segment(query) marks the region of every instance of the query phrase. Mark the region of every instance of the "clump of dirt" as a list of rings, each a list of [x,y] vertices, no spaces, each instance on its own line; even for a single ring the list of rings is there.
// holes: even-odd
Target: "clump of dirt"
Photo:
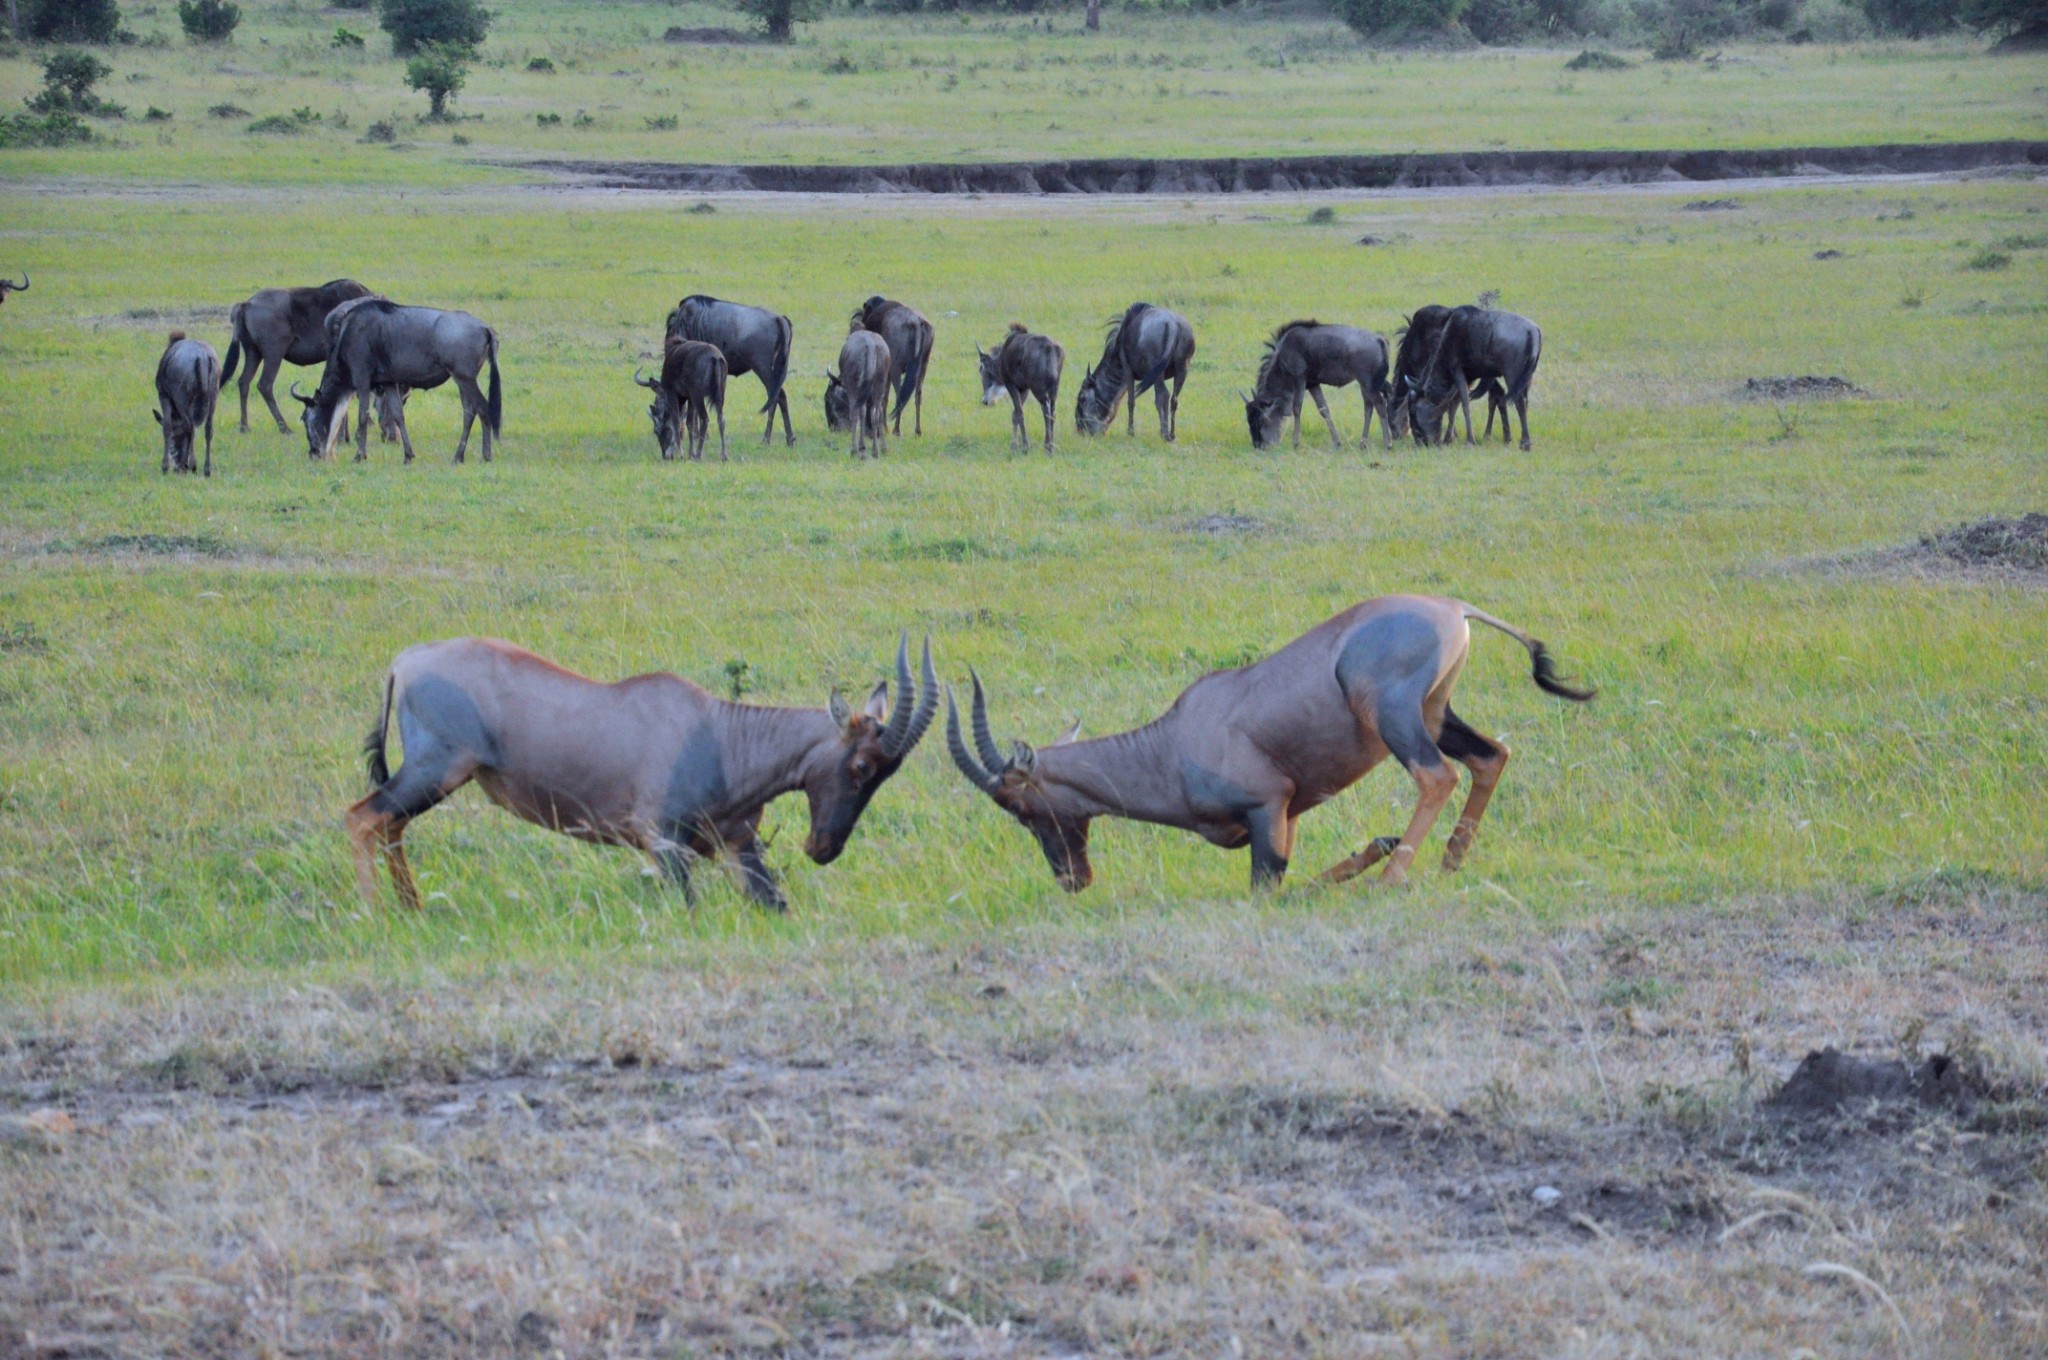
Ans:
[[[1844,252],[1830,248],[1815,252],[1812,258],[1817,261],[1824,261],[1844,258]]]
[[[235,555],[232,546],[211,535],[168,535],[146,533],[108,535],[78,542],[56,542],[49,545],[48,552],[99,553],[128,553],[163,556],[195,556],[225,558]]]
[[[1808,1054],[1781,1089],[1763,1104],[1782,1118],[1817,1119],[1867,1112],[1883,1107],[1914,1106],[1963,1112],[1972,1108],[1983,1093],[1981,1079],[1950,1055],[1936,1055],[1913,1067],[1900,1060],[1873,1061],[1847,1055],[1832,1047]]]
[[[1826,400],[1869,396],[1868,391],[1839,376],[1796,375],[1750,378],[1745,381],[1740,393],[1745,399],[1777,401],[1792,400]]]
[[[1692,212],[1724,211],[1741,209],[1740,201],[1730,198],[1692,200],[1684,204],[1682,210]]]
[[[1194,532],[1212,535],[1255,532],[1265,527],[1263,522],[1251,516],[1231,513],[1219,513],[1205,516],[1193,522],[1190,527]]]
[[[2029,572],[2048,572],[2048,513],[2030,512],[2016,519],[1993,517],[1958,526],[1939,534],[1923,536],[1915,550],[1921,555],[1935,557],[1964,566],[2017,568]]]
[[[1356,244],[1360,246],[1377,246],[1387,244],[1386,238],[1371,234],[1366,234],[1357,239]]]
[[[690,28],[671,26],[664,32],[663,41],[670,43],[715,45],[750,44],[764,41],[762,35],[728,27],[706,27]]]

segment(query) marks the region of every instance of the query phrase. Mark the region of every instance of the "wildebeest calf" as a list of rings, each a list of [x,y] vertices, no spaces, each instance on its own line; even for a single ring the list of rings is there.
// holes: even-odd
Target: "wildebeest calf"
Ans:
[[[887,343],[897,392],[892,418],[895,435],[901,436],[900,419],[905,405],[915,398],[914,433],[921,435],[922,390],[933,349],[935,332],[931,322],[912,306],[876,295],[868,298],[852,315],[852,325],[879,334]]]
[[[210,477],[213,422],[221,379],[221,363],[212,346],[186,337],[184,331],[172,330],[154,377],[159,404],[152,412],[162,429],[164,444],[161,473],[199,471],[193,448],[196,432],[203,427],[205,438],[204,476]]]
[[[1463,411],[1467,444],[1474,442],[1470,408],[1471,386],[1489,378],[1502,382],[1506,401],[1512,404],[1520,420],[1522,450],[1531,448],[1527,419],[1528,392],[1541,355],[1542,334],[1531,320],[1513,313],[1472,306],[1454,308],[1443,327],[1422,376],[1412,386],[1416,422],[1421,429],[1434,432],[1441,414],[1455,402]]]
[[[1013,403],[1012,447],[1028,451],[1029,441],[1024,411],[1024,398],[1027,393],[1039,402],[1045,425],[1045,452],[1053,453],[1055,413],[1064,362],[1064,349],[1049,337],[1029,332],[1022,324],[1013,322],[1007,335],[993,353],[977,347],[980,380],[984,390],[984,406],[991,405],[1006,391]]]
[[[636,368],[635,382],[655,393],[649,412],[663,460],[673,460],[686,433],[691,461],[701,460],[708,433],[709,420],[707,405],[716,411],[721,440],[721,461],[727,461],[726,429],[723,409],[728,373],[725,355],[713,344],[671,337],[667,344],[663,370],[659,382],[642,378]]]
[[[1244,400],[1253,446],[1263,449],[1276,443],[1286,417],[1293,416],[1294,447],[1300,447],[1303,396],[1312,397],[1328,428],[1335,449],[1343,446],[1321,389],[1324,385],[1339,387],[1358,382],[1365,407],[1360,445],[1367,445],[1373,414],[1380,413],[1384,446],[1391,447],[1387,392],[1388,352],[1386,342],[1375,333],[1354,327],[1324,324],[1312,319],[1288,322],[1273,333],[1259,369],[1254,392]]]
[[[828,372],[824,406],[828,427],[836,431],[852,430],[854,456],[864,456],[867,440],[874,440],[878,455],[886,453],[887,409],[891,371],[890,348],[881,336],[871,331],[857,328],[849,332],[839,357],[839,373]]]
[[[768,415],[762,443],[771,441],[777,409],[781,411],[787,445],[795,444],[785,388],[794,327],[788,317],[763,308],[725,301],[705,295],[690,295],[680,300],[667,319],[667,337],[702,341],[717,346],[727,362],[729,378],[756,373],[768,395],[762,410]]]

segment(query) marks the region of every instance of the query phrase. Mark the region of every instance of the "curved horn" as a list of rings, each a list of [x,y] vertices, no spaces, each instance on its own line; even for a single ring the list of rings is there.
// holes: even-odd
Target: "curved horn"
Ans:
[[[316,403],[317,397],[306,397],[298,391],[298,385],[295,380],[288,389],[288,394],[305,405],[311,406]]]
[[[894,740],[885,732],[883,740],[885,752],[893,758],[899,758],[915,748],[935,716],[939,692],[939,687],[931,655],[930,642],[927,634],[923,643],[916,709],[909,713],[907,730]],[[896,711],[891,720],[889,731],[895,731],[898,716],[902,714],[907,704],[910,682],[902,651],[899,646],[899,683],[902,687]]]
[[[8,288],[13,291],[27,291],[30,285],[29,280],[29,276],[25,270],[20,284],[16,284],[8,283]]]
[[[895,665],[895,682],[897,690],[889,719],[880,736],[883,753],[893,759],[902,752],[901,743],[907,733],[912,709],[916,698],[908,659],[907,630],[899,634],[899,647]]]
[[[660,386],[658,381],[643,379],[640,368],[636,365],[634,380],[636,384],[654,390],[659,390]]]
[[[1079,738],[1083,726],[1082,719],[1077,717],[1073,722],[1052,744],[1056,746],[1071,744]]]
[[[948,748],[956,766],[976,787],[992,795],[1001,785],[1001,777],[983,768],[969,751],[963,741],[957,705],[950,684],[946,689],[948,719],[947,728]]]
[[[977,672],[970,666],[973,689],[971,719],[976,749],[982,763],[991,771],[999,775],[1007,768],[1008,763],[993,740],[987,716],[985,691]]]

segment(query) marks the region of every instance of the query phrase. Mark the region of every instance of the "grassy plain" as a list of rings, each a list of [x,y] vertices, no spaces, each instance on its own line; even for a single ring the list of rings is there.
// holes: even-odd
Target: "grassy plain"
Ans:
[[[233,45],[215,50],[115,48],[107,96],[130,106],[130,121],[105,127],[111,146],[0,156],[0,176],[51,175],[239,183],[457,183],[508,177],[492,163],[535,157],[724,162],[865,162],[1010,160],[1087,156],[1291,155],[1516,148],[1694,148],[1941,141],[2048,135],[2037,57],[1988,58],[1974,41],[1729,48],[1717,62],[1641,64],[1627,72],[1567,72],[1568,51],[1382,52],[1326,20],[1113,14],[1100,36],[1081,33],[1077,14],[1036,19],[951,16],[837,18],[806,28],[793,46],[664,44],[665,29],[733,24],[734,13],[708,6],[524,4],[507,8],[455,108],[464,122],[430,125],[372,17],[360,12],[250,3]],[[214,105],[233,104],[260,118],[304,109],[322,119],[295,136],[249,135],[248,120],[210,117]],[[13,105],[40,82],[28,53],[0,63],[0,104]],[[137,30],[177,33],[174,6],[128,10]],[[398,130],[398,147],[364,142],[364,130],[381,118]],[[360,53],[330,47],[337,26],[368,35]],[[140,122],[151,105],[174,115],[167,123]],[[537,56],[555,63],[552,75],[527,71]]]
[[[1669,193],[1126,201],[656,200],[461,183],[485,142],[395,154],[322,130],[235,159],[246,134],[191,129],[181,110],[171,144],[1,159],[0,267],[36,277],[0,311],[0,1354],[819,1354],[2032,1355],[2045,1344],[2048,841],[2037,790],[2048,756],[2048,608],[2038,584],[1902,572],[1863,555],[1966,520],[2047,508],[2039,334],[2048,305],[2048,205],[2029,179],[1741,191],[1738,209],[1695,213]],[[987,676],[999,732],[1046,740],[1078,714],[1094,733],[1149,719],[1200,671],[1257,657],[1351,600],[1400,588],[1458,593],[1545,636],[1603,696],[1584,710],[1544,699],[1505,639],[1478,637],[1459,708],[1517,752],[1467,870],[1391,896],[1307,886],[1250,899],[1244,859],[1150,827],[1099,826],[1094,889],[1066,898],[1025,836],[958,780],[933,741],[879,795],[839,864],[808,866],[799,805],[770,813],[795,910],[769,919],[720,886],[689,914],[629,857],[552,839],[463,794],[412,832],[427,913],[358,906],[339,826],[384,664],[407,643],[462,632],[500,634],[603,677],[658,667],[783,703],[872,683],[902,628],[931,632],[946,677]],[[226,346],[225,307],[261,284],[347,273],[401,298],[476,310],[503,336],[508,440],[497,464],[452,469],[453,395],[414,398],[419,463],[308,464],[300,435],[221,430],[212,481],[159,478],[148,375],[172,325]],[[1301,452],[1252,453],[1237,400],[1271,326],[1301,313],[1392,329],[1413,305],[1488,292],[1545,325],[1533,449],[1327,449],[1311,416]],[[974,404],[972,349],[1018,318],[1063,340],[1076,378],[1110,313],[1141,294],[1187,312],[1201,337],[1178,444],[1061,434],[1055,458],[1006,452],[1007,413]],[[775,303],[796,319],[797,448],[755,444],[753,378],[733,385],[733,464],[660,465],[630,370],[654,354],[664,310],[690,290]],[[924,434],[859,467],[823,432],[817,397],[849,308],[875,290],[917,302],[939,327]],[[1879,1126],[1783,1124],[1756,1102],[1821,1043],[1876,1056],[1946,1049],[1987,1073],[1983,1106]],[[1840,54],[1904,80],[1933,63],[1928,123],[2012,95],[1975,135],[2026,135],[2039,109],[1995,84],[2021,68],[1940,50]],[[1406,818],[1408,783],[1389,770],[1304,821],[1298,880]],[[590,91],[626,24],[720,22],[712,13],[594,11],[565,85]],[[338,18],[264,9],[232,57],[268,61],[259,114],[305,102],[267,25]],[[1777,406],[1738,399],[1746,377],[1838,373],[1869,397]],[[814,44],[731,66],[798,99],[865,76],[775,76],[767,63],[820,59]],[[1206,20],[1148,29],[1167,50],[1229,51],[1214,35],[1267,29]],[[872,88],[861,103],[892,159],[925,134]],[[1862,140],[1870,83],[1797,140]],[[600,154],[661,155],[633,104]],[[958,45],[1069,42],[972,23]],[[344,184],[277,189],[305,153]],[[161,79],[196,92],[209,76],[174,52]],[[921,29],[826,25],[856,44]],[[22,1123],[37,1106],[64,1111],[74,1133]]]

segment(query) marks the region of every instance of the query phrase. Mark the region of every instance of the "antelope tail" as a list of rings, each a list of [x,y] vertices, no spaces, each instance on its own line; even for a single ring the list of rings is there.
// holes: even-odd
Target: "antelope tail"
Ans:
[[[490,379],[487,396],[486,418],[493,437],[502,437],[501,419],[502,415],[502,397],[500,377],[497,359],[498,351],[498,338],[494,330],[488,330],[489,342],[487,353],[490,367]]]
[[[390,773],[386,751],[386,744],[394,695],[395,675],[387,672],[382,705],[377,725],[366,735],[362,747],[369,777],[373,791],[390,780]]]
[[[1467,603],[1460,602],[1463,615],[1467,619],[1482,623],[1506,634],[1518,641],[1529,651],[1532,664],[1532,681],[1544,692],[1576,702],[1587,702],[1596,696],[1597,688],[1572,686],[1557,677],[1555,660],[1544,643],[1510,624],[1486,613]]]

